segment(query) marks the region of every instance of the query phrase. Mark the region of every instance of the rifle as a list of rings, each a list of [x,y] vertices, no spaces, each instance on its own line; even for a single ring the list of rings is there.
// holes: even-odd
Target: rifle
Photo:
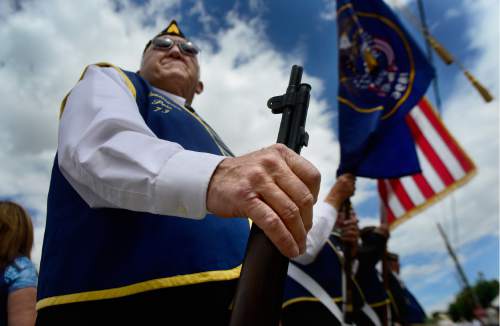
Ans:
[[[257,225],[253,224],[251,229],[245,256],[236,293],[230,322],[230,326],[241,326],[246,325],[253,326],[278,325],[279,321],[283,296],[284,285],[288,267],[288,258],[283,256]],[[307,146],[308,136],[305,127],[311,87],[310,85],[301,83],[303,68],[294,64],[291,71],[289,83],[285,94],[268,99],[267,105],[274,114],[282,114],[282,117],[277,142],[285,145],[299,154],[303,146]]]
[[[353,306],[353,298],[352,293],[353,289],[352,278],[352,261],[353,259],[352,254],[353,247],[347,243],[343,243],[344,255],[344,262],[343,266],[344,270],[344,282],[343,297],[343,305],[344,323],[348,325],[352,324],[353,320],[354,307]],[[350,217],[350,213],[352,206],[349,198],[343,202],[341,209],[345,215],[345,219],[343,220],[348,220]]]

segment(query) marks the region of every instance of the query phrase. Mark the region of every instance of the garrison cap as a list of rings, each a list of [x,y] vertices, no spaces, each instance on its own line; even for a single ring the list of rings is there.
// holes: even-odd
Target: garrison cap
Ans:
[[[163,30],[154,37],[157,37],[163,35],[171,35],[181,37],[185,39],[186,39],[185,35],[182,32],[176,20],[172,20],[164,30]],[[151,43],[151,39],[146,45],[143,52],[145,52],[145,51]]]
[[[173,35],[178,36],[183,38],[187,38],[185,36],[180,29],[176,20],[172,20],[166,28],[157,35],[157,36],[164,35]]]

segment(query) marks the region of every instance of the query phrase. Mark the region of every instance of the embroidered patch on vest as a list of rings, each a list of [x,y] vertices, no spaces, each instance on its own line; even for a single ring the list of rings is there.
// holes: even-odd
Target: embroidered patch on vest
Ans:
[[[181,110],[177,107],[171,104],[165,97],[160,94],[152,92],[151,92],[147,95],[151,98],[152,110],[155,112],[165,113],[169,113],[172,109],[176,109],[180,111]]]

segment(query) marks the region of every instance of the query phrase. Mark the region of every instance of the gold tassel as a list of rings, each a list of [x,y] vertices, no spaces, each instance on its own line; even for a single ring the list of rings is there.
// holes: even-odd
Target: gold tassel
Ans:
[[[436,52],[447,65],[450,65],[454,60],[453,56],[437,41],[434,37],[427,33],[427,39],[429,43]]]
[[[479,83],[468,71],[464,69],[464,73],[467,78],[472,84],[480,94],[487,103],[492,101],[493,99],[493,97],[486,88]]]

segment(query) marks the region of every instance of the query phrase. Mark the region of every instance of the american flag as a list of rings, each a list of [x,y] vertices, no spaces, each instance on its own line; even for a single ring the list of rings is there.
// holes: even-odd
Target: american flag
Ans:
[[[381,200],[386,214],[387,222],[392,229],[425,208],[439,200],[451,191],[464,184],[475,174],[476,168],[474,164],[450,133],[427,100],[423,98],[406,116],[406,121],[414,138],[422,173],[395,179],[378,179],[378,188]]]

